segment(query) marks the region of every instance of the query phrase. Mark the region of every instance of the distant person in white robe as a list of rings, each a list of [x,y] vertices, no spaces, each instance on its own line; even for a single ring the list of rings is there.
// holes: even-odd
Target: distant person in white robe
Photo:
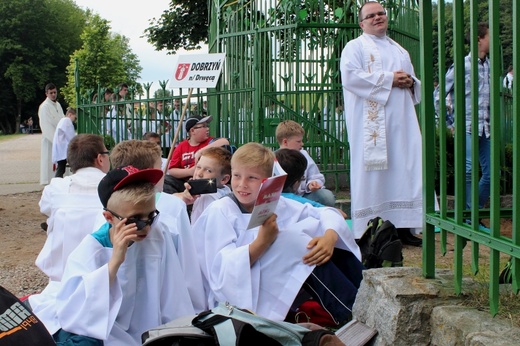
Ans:
[[[509,66],[508,71],[505,77],[504,76],[503,84],[504,88],[511,90],[513,85],[513,77],[514,79],[513,72],[513,65]]]
[[[208,147],[200,150],[200,156],[196,164],[193,179],[214,179],[217,186],[217,192],[213,193],[205,194],[200,195],[195,201],[191,212],[191,222],[193,225],[205,209],[213,202],[231,193],[231,190],[227,184],[229,183],[231,176],[231,153],[226,149],[222,147]]]
[[[158,169],[140,170],[132,166],[125,166],[108,172],[99,184],[98,193],[104,209],[103,213],[106,223],[95,232],[86,236],[69,257],[56,300],[56,315],[50,319],[44,315],[41,319],[58,344],[70,342],[90,342],[94,344],[136,346],[141,344],[141,335],[146,331],[179,317],[193,314],[194,310],[189,306],[190,297],[186,288],[177,284],[179,280],[180,264],[168,232],[150,227],[160,213],[156,210],[154,185],[162,179],[163,172]]]
[[[55,131],[59,121],[64,117],[63,109],[59,102],[57,102],[57,89],[55,85],[50,83],[45,86],[46,99],[39,107],[38,113],[39,121],[39,125],[42,132],[40,168],[40,185],[48,185],[54,174],[53,175],[52,155],[52,145]]]
[[[351,201],[353,229],[356,239],[360,238],[364,232],[368,221],[377,216],[390,221],[398,228],[401,240],[406,244],[421,246],[421,240],[410,233],[410,228],[423,228],[422,176],[422,146],[420,129],[414,106],[420,102],[420,81],[415,77],[413,66],[407,51],[387,36],[388,18],[385,9],[377,2],[366,2],[359,11],[359,24],[363,31],[361,36],[348,42],[342,52],[340,65],[344,97],[346,120],[351,157]]]
[[[76,109],[68,107],[65,117],[60,120],[57,126],[54,136],[53,143],[52,158],[52,162],[57,165],[56,170],[55,177],[63,178],[64,173],[65,174],[67,162],[67,151],[69,144],[72,139],[76,134],[75,132],[74,123],[76,120]]]
[[[247,229],[262,180],[271,176],[274,162],[274,152],[258,143],[247,143],[239,148],[231,158],[232,174],[232,194],[211,203],[193,225],[193,232],[209,298],[208,302],[211,308],[218,302],[228,302],[239,307],[251,310],[264,317],[275,320],[284,320],[304,283],[313,289],[313,296],[320,300],[338,324],[351,318],[351,310],[361,279],[360,251],[343,217],[332,207],[317,208],[281,197],[275,212],[260,226]],[[341,252],[343,266],[348,267],[346,274],[333,264],[333,258]]]

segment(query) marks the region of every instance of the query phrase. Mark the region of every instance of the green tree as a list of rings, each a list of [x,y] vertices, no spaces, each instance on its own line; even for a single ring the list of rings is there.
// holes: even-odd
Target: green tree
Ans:
[[[150,22],[151,26],[146,29],[145,32],[148,38],[148,42],[154,45],[156,49],[160,51],[164,49],[174,54],[181,48],[188,50],[200,49],[202,43],[208,43],[208,4],[213,4],[217,7],[216,2],[201,0],[171,0],[169,9],[164,11],[159,19],[153,18]]]
[[[500,31],[499,38],[502,49],[503,63],[504,71],[511,64],[512,60],[512,0],[502,0],[500,3]],[[446,57],[446,70],[453,62],[453,2],[445,2],[445,31]],[[433,36],[434,58],[434,70],[437,71],[438,63],[438,13],[437,4],[434,4],[433,18],[434,20],[433,25],[434,29]],[[481,1],[478,6],[478,21],[484,21],[489,22],[488,1]],[[468,0],[464,4],[464,14],[465,32],[469,33],[470,13],[470,4]],[[464,51],[469,52],[469,42],[466,42]]]
[[[60,87],[65,81],[65,67],[71,53],[80,45],[79,34],[84,24],[83,11],[70,0],[12,0],[0,2],[0,13],[9,14],[0,20],[0,82],[2,86],[0,93],[0,127],[3,133],[11,133],[16,131],[22,115],[26,118],[31,115],[37,121],[37,106],[43,99],[44,95],[43,90],[46,83],[52,82]]]
[[[93,93],[97,92],[99,86],[103,88],[111,86],[115,86],[122,82],[126,82],[129,85],[135,85],[140,73],[142,69],[140,65],[137,56],[131,51],[128,38],[120,35],[111,33],[109,22],[98,15],[87,12],[87,23],[81,37],[83,43],[80,49],[76,50],[71,56],[67,68],[67,83],[62,91],[68,103],[76,106],[75,73],[77,60],[79,71],[79,76],[80,94],[90,99]]]

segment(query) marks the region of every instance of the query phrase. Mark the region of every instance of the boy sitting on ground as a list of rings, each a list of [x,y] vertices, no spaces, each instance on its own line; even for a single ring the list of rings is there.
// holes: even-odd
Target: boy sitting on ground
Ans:
[[[183,192],[185,188],[184,183],[193,176],[198,156],[197,152],[206,147],[216,147],[229,145],[229,141],[225,138],[214,138],[209,135],[209,124],[212,120],[212,116],[203,116],[193,115],[186,120],[185,127],[187,139],[178,144],[174,149],[168,169],[168,174],[165,178],[165,192],[170,193]]]
[[[170,194],[162,192],[163,179],[156,184],[156,206],[161,213],[156,222],[152,225],[152,229],[166,230],[171,234],[183,273],[184,280],[177,280],[178,286],[186,286],[190,293],[191,301],[196,312],[207,310],[207,299],[203,287],[202,275],[196,254],[194,241],[192,235],[190,222],[186,208],[187,201],[193,199],[187,190],[183,193]],[[110,156],[113,166],[118,167],[131,165],[139,169],[155,168],[160,170],[161,164],[161,151],[158,145],[150,141],[129,140],[118,143],[113,149]]]
[[[231,159],[232,174],[231,183],[233,193],[210,204],[193,226],[197,249],[209,297],[210,308],[218,302],[227,301],[234,305],[251,310],[269,319],[284,320],[299,291],[303,287],[312,291],[313,296],[319,298],[338,324],[351,319],[351,311],[362,276],[361,254],[343,217],[334,208],[317,208],[281,197],[275,212],[261,226],[247,229],[262,180],[271,176],[275,157],[272,151],[257,143],[248,143],[239,148]]]
[[[297,189],[300,185],[300,182],[304,176],[307,165],[307,161],[304,155],[299,151],[291,149],[280,149],[275,152],[276,158],[281,167],[287,174],[282,194],[284,197],[295,200],[301,203],[308,203],[315,207],[325,207],[325,205],[296,194]],[[345,219],[348,217],[343,210],[336,208]]]
[[[228,185],[231,175],[231,153],[226,149],[222,147],[209,147],[201,150],[200,158],[195,166],[195,172],[192,179],[206,179],[211,178],[215,179],[217,186],[217,192],[215,193],[201,195],[195,200],[191,214],[191,223],[194,224],[202,212],[214,201],[232,192]]]
[[[111,170],[100,182],[98,189],[99,197],[104,208],[103,215],[107,222],[99,230],[85,237],[68,258],[60,290],[56,299],[56,315],[51,319],[41,319],[58,344],[76,341],[91,345],[141,345],[142,332],[176,318],[195,313],[184,303],[190,299],[187,289],[179,289],[178,276],[171,274],[180,271],[180,265],[168,233],[150,228],[159,213],[156,209],[154,185],[162,179],[163,173],[157,169],[138,170],[132,165]]]
[[[276,138],[281,148],[291,149],[300,151],[305,157],[307,161],[307,166],[304,177],[299,186],[296,194],[330,207],[335,207],[335,196],[331,191],[325,188],[325,178],[314,161],[310,156],[307,151],[303,149],[303,139],[305,131],[301,125],[291,120],[287,120],[279,123],[276,129]]]

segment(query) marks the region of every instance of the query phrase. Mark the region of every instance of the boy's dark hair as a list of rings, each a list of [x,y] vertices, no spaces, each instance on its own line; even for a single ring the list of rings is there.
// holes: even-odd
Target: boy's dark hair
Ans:
[[[95,161],[99,154],[105,151],[104,141],[102,136],[93,134],[78,134],[70,141],[67,152],[67,161],[70,167],[72,173],[74,173],[81,168],[94,167]]]
[[[155,132],[147,131],[149,132],[146,132],[143,136],[143,140],[148,140],[152,138],[159,138],[159,139],[161,138],[159,134]]]
[[[479,38],[483,38],[487,34],[489,27],[489,26],[488,22],[479,22],[477,26],[477,37]],[[471,38],[471,31],[468,31],[466,34],[466,43],[470,44]]]
[[[45,87],[45,93],[46,93],[50,90],[57,89],[57,87],[52,83],[48,83]]]
[[[283,192],[294,192],[293,187],[295,183],[301,180],[304,175],[307,165],[307,160],[303,154],[297,150],[291,149],[280,149],[275,152],[276,158],[278,162],[287,174],[287,176],[284,185]]]
[[[366,5],[370,3],[377,3],[383,5],[380,2],[376,1],[367,1],[363,3],[360,7],[358,13],[358,22],[360,22],[364,19],[360,16],[362,15],[362,10],[364,7]]]

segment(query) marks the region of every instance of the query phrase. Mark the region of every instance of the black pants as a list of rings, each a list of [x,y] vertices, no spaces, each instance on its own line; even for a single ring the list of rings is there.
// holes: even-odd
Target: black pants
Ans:
[[[365,269],[361,262],[351,252],[335,248],[332,258],[326,263],[316,267],[306,280],[303,288],[330,313],[337,323],[341,323],[350,320],[352,316],[352,309],[362,278],[362,270]]]
[[[57,162],[57,166],[56,170],[55,177],[63,178],[64,173],[65,173],[67,161],[65,158],[64,160],[60,160]]]

